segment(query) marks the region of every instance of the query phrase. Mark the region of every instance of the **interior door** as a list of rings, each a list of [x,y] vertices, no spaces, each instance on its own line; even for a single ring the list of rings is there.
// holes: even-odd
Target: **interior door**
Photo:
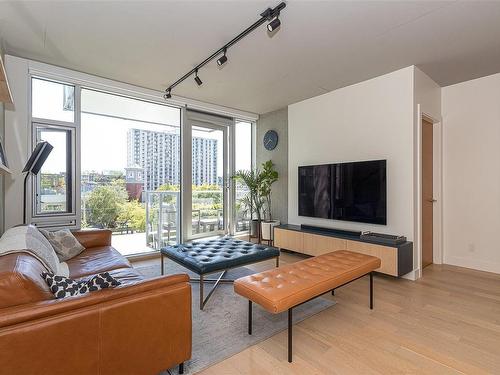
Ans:
[[[422,226],[422,266],[423,268],[433,263],[433,207],[435,201],[433,195],[433,124],[425,120],[422,120]]]

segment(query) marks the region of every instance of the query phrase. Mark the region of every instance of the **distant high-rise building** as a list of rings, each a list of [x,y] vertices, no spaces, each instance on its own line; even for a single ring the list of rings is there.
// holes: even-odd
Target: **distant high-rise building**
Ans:
[[[142,168],[143,174],[143,183],[145,191],[153,191],[162,185],[167,184],[171,184],[178,185],[180,181],[180,136],[174,133],[162,132],[139,129],[129,129],[127,136],[127,165]],[[218,183],[217,174],[217,140],[198,137],[193,137],[192,142],[192,148],[193,184],[198,185],[211,184],[215,185]]]

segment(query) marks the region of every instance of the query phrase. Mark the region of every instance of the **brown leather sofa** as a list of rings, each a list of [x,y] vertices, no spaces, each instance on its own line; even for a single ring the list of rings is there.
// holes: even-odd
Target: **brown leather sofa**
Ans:
[[[47,269],[35,258],[23,252],[0,257],[0,374],[52,374],[100,374],[104,375],[121,374],[154,374],[182,363],[191,357],[191,290],[187,275],[174,275],[145,280],[118,251],[111,247],[111,232],[107,230],[94,230],[73,232],[86,249],[78,256],[68,261],[71,278],[79,278],[106,271],[122,283],[118,288],[95,292],[82,296],[56,300],[40,276]]]

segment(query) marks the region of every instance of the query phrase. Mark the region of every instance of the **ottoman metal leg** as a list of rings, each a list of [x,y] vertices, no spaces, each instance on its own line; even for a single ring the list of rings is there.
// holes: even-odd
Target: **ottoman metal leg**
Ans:
[[[209,299],[215,291],[217,287],[218,287],[220,283],[229,282],[234,282],[234,280],[223,279],[227,272],[227,270],[224,270],[217,279],[206,279],[205,280],[204,275],[200,275],[200,276],[199,280],[193,279],[190,280],[193,281],[198,281],[200,285],[200,297],[199,295],[200,310],[202,310]],[[211,281],[209,282],[215,281],[214,285],[206,297],[204,297],[204,285],[205,281]]]
[[[199,286],[199,306],[200,310],[203,310],[204,304],[204,279],[203,281],[204,276],[202,275],[200,275]]]
[[[279,257],[280,256],[276,257],[276,266],[278,269],[279,265]]]

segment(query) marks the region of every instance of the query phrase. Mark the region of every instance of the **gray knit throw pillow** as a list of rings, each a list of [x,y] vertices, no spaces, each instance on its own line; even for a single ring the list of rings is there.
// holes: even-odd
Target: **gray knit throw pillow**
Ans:
[[[40,229],[40,231],[48,240],[54,249],[60,261],[60,262],[64,262],[76,256],[82,252],[86,248],[80,244],[72,233],[69,229],[60,230],[52,232],[46,230]]]

